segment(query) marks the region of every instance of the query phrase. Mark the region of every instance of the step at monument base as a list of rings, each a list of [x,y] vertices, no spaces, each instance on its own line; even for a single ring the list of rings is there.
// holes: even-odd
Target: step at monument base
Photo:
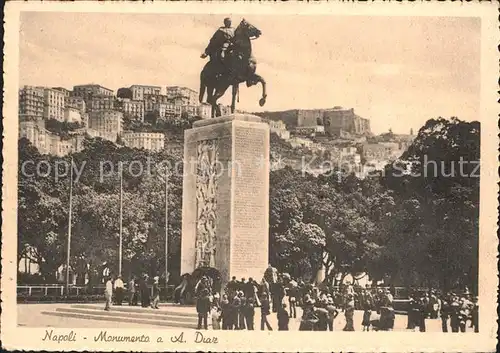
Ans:
[[[183,328],[196,329],[198,317],[194,307],[173,307],[170,309],[168,305],[160,307],[158,310],[146,308],[112,306],[110,311],[105,311],[102,306],[80,304],[64,308],[57,308],[53,311],[47,311],[41,312],[45,315],[76,319],[101,321],[106,322],[123,322],[141,325],[155,326],[167,328]]]

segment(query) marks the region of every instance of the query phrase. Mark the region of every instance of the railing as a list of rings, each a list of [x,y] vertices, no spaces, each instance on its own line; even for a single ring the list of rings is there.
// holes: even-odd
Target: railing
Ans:
[[[394,290],[394,298],[400,298],[402,299],[409,298],[408,288],[404,287],[368,287],[370,288],[366,288],[368,290],[373,290],[371,289],[380,290]],[[333,286],[332,289],[339,291],[341,291],[341,287],[339,286]],[[364,287],[356,287],[355,285],[354,289],[356,292],[357,288],[365,289],[365,288]]]
[[[68,293],[65,292],[66,287],[65,285],[55,284],[46,284],[42,285],[17,285],[17,295],[20,296],[38,296],[42,295],[44,296],[55,295],[53,296],[61,295],[59,296],[70,295],[90,294],[97,295],[103,295],[105,291],[105,286],[103,285],[95,286],[91,287],[87,286],[80,286],[70,285],[68,289]],[[166,286],[160,286],[160,290],[162,294],[165,294],[165,288],[166,290],[166,295],[173,292],[175,286],[171,285]],[[153,286],[148,286],[152,296],[153,292]],[[126,284],[124,288],[126,292]]]

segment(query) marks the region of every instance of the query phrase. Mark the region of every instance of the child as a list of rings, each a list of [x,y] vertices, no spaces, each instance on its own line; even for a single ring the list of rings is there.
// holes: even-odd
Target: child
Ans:
[[[364,310],[363,319],[362,321],[363,331],[369,331],[371,323],[371,315],[372,313],[371,306],[365,305]]]
[[[221,310],[218,306],[214,305],[211,310],[212,328],[214,330],[220,330],[221,311]]]

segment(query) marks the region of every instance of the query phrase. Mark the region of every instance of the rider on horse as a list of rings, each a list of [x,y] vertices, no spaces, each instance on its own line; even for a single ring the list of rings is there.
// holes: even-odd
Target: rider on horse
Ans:
[[[201,58],[205,58],[210,55],[210,60],[204,67],[200,75],[200,82],[199,101],[203,103],[203,97],[207,92],[207,101],[212,107],[212,117],[221,116],[221,111],[219,106],[217,100],[223,96],[227,88],[232,87],[232,95],[231,112],[234,113],[239,84],[246,81],[247,88],[261,82],[262,88],[262,97],[259,101],[259,105],[262,106],[266,103],[266,84],[264,79],[260,75],[256,74],[257,63],[252,54],[252,40],[260,37],[261,31],[243,19],[237,27],[233,31],[230,18],[224,18],[224,27],[219,28],[212,37]]]
[[[218,63],[224,65],[225,63],[226,53],[231,44],[232,40],[234,37],[234,28],[230,27],[232,23],[230,18],[224,18],[224,26],[219,28],[214,34],[204,52],[201,56],[201,58],[205,58],[210,55],[210,60]]]

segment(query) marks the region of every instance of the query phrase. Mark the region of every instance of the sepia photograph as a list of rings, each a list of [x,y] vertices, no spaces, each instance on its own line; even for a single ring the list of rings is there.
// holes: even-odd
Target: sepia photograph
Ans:
[[[252,338],[250,331],[265,332],[269,340],[286,340],[284,331],[324,331],[323,347],[328,350],[345,349],[334,341],[373,340],[388,350],[398,333],[429,348],[431,337],[479,348],[480,337],[495,340],[494,316],[497,280],[496,270],[496,174],[497,115],[485,116],[485,65],[499,60],[485,60],[485,15],[437,15],[428,10],[425,16],[412,15],[410,10],[396,15],[246,11],[232,7],[188,13],[163,11],[102,11],[75,11],[71,5],[63,11],[17,9],[16,73],[10,72],[12,108],[4,117],[4,125],[12,124],[3,153],[14,179],[4,200],[12,209],[9,247],[9,283],[2,272],[3,293],[8,282],[14,319],[12,330],[38,329],[32,344],[68,343],[67,349],[125,349],[130,344],[166,341],[164,349],[219,350],[226,333],[235,342]],[[498,66],[490,71],[493,84],[498,79]],[[161,345],[141,348],[161,349]]]

